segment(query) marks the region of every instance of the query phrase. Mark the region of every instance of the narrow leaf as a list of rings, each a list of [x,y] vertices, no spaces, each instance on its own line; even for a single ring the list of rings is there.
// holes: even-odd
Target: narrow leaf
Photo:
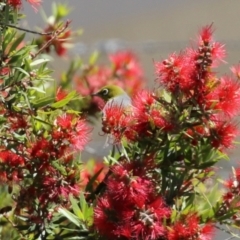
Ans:
[[[59,208],[58,211],[66,217],[66,218],[77,226],[79,227],[81,226],[79,221],[76,216],[67,210],[63,208]]]

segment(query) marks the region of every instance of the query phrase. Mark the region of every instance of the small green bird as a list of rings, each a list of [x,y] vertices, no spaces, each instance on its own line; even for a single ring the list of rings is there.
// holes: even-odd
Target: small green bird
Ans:
[[[103,99],[106,103],[102,111],[103,111],[103,115],[105,113],[105,109],[112,106],[113,105],[118,105],[124,108],[127,108],[132,107],[132,102],[130,97],[129,96],[121,87],[113,85],[107,85],[103,87],[96,93],[92,94],[92,96],[98,96]]]

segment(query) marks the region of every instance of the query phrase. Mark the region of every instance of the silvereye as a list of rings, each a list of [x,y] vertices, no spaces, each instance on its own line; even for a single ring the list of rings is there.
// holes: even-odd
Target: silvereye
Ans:
[[[108,108],[112,106],[113,105],[118,105],[124,108],[128,108],[132,106],[131,98],[128,95],[121,87],[113,85],[107,85],[103,87],[96,93],[91,95],[94,96],[98,96],[103,99],[106,103],[102,111],[103,111],[103,115],[104,113],[106,108]]]

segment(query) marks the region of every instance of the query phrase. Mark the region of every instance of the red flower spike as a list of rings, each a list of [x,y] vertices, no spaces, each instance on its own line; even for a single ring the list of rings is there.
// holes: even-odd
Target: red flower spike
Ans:
[[[27,125],[27,122],[23,115],[16,113],[11,113],[9,117],[8,118],[8,122],[9,120],[11,130],[15,131],[21,129],[26,129]]]
[[[216,119],[212,122],[214,122],[215,126],[211,128],[210,129],[210,134],[212,146],[218,149],[222,150],[225,148],[231,148],[233,143],[233,141],[239,133],[239,131],[237,128],[236,124],[234,124],[230,122],[224,122],[217,119]]]
[[[0,69],[0,76],[4,76],[10,73],[11,69],[8,67],[3,67],[1,68]]]
[[[173,227],[169,230],[168,235],[168,240],[174,240],[189,239],[208,240],[212,240],[214,228],[212,224],[207,223],[209,224],[201,225],[199,224],[199,220],[195,213],[194,215],[188,215],[179,221],[175,223]]]
[[[212,240],[213,238],[214,233],[215,229],[213,224],[209,223],[205,224],[201,229],[199,239],[202,240]]]
[[[130,170],[129,172],[128,169],[127,170],[125,164],[124,166],[119,164],[116,164],[111,167],[111,172],[112,172],[114,177],[119,179],[120,180],[129,179],[130,175],[129,174]]]
[[[161,114],[161,110],[157,109],[152,109],[151,114],[152,121],[155,126],[160,129],[164,131],[169,131],[173,130],[174,126],[174,125],[170,120],[166,120]]]
[[[133,126],[133,121],[134,121],[131,114],[129,113],[128,109],[123,108],[123,107],[116,104],[111,105],[104,108],[104,115],[102,121],[102,129],[104,133],[110,134],[113,136],[116,143],[120,141],[123,137],[125,137],[129,140],[133,140],[135,136],[135,132],[134,131],[131,127]]]
[[[164,219],[170,217],[171,212],[169,208],[165,206],[164,201],[158,197],[151,203],[147,202],[140,208],[133,204],[129,204],[127,200],[117,200],[112,198],[108,191],[101,197],[97,200],[97,204],[94,210],[94,225],[101,235],[107,237],[106,239],[115,239],[119,237],[125,237],[127,239],[146,239],[153,240],[164,235],[166,231],[164,225],[163,226]]]
[[[62,89],[60,86],[57,90],[56,97],[55,96],[56,101],[59,101],[65,98],[68,94],[66,91],[62,90]]]
[[[195,83],[194,78],[192,78],[194,67],[195,69],[193,55],[187,55],[189,54],[182,52],[184,53],[182,53],[178,55],[175,53],[169,56],[170,57],[162,62],[158,63],[155,64],[156,72],[158,78],[160,83],[164,85],[170,92],[174,92],[178,90],[181,90],[185,92],[189,92],[193,88]]]
[[[155,102],[155,100],[152,95],[150,91],[145,90],[137,93],[133,99],[133,107],[134,105],[133,112],[133,117],[136,123],[134,126],[133,126],[138,133],[142,133],[146,131],[148,127],[151,115],[150,117],[150,114],[151,108]]]
[[[67,30],[65,31],[55,39],[52,41],[51,46],[47,47],[46,50],[46,52],[50,52],[50,47],[53,46],[57,55],[62,56],[66,55],[67,51],[67,47],[66,44],[69,40],[70,37],[72,33],[71,30]],[[50,25],[43,31],[46,32],[53,32],[56,30],[55,27],[56,26]],[[44,35],[43,38],[44,42],[48,42],[52,37],[51,35]],[[35,4],[40,4],[39,0],[35,0],[36,1]],[[34,7],[35,11],[37,9],[32,5]],[[35,1],[34,0],[30,0],[33,1]]]
[[[240,64],[237,65],[230,68],[231,70],[234,75],[235,76],[236,76],[239,81],[240,78]]]
[[[150,223],[145,224],[142,222],[140,221],[134,225],[133,230],[133,238],[130,239],[139,239],[150,240],[161,239],[161,237],[163,237],[165,233],[165,230],[161,222],[159,225],[158,223],[154,223],[148,224]]]
[[[223,60],[226,56],[226,52],[225,47],[224,45],[218,42],[213,42],[211,48],[212,61],[213,61],[211,66],[213,67],[217,67],[218,63],[220,62],[224,62],[224,60]]]
[[[1,151],[0,154],[0,162],[1,162],[8,165],[12,167],[24,166],[25,164],[25,160],[20,156],[8,150],[4,151]]]
[[[213,40],[212,34],[213,36],[213,31],[214,31],[212,27],[212,23],[211,25],[208,25],[204,27],[200,30],[199,37],[199,45],[200,45],[204,44],[203,45],[207,44]]]
[[[109,198],[105,196],[106,197],[98,198],[96,206],[94,210],[94,225],[101,235],[105,236],[109,239],[114,239],[115,234],[114,233],[117,229],[118,215],[113,208],[112,209],[111,203]]]
[[[35,11],[36,13],[38,11],[37,7],[40,7],[42,0],[26,0],[29,4],[30,2],[30,4],[33,8]]]
[[[149,180],[144,179],[139,177],[131,177],[133,178],[118,179],[118,178],[113,179],[113,178],[109,179],[107,183],[107,186],[109,193],[114,200],[119,201],[123,201],[127,203],[125,204],[134,204],[139,207],[140,207],[144,204],[147,199],[149,195],[153,190],[152,186]]]
[[[73,145],[75,149],[82,151],[88,142],[89,141],[89,137],[90,129],[87,125],[85,121],[86,120],[79,119],[75,127],[75,131],[71,133],[71,138],[70,140]]]
[[[240,86],[239,82],[235,81],[234,82],[231,78],[226,76],[221,79],[220,83],[214,90],[211,94],[215,97],[217,102],[215,104],[213,103],[215,109],[219,110],[229,117],[231,117],[235,116],[239,114],[240,106]]]
[[[88,96],[91,94],[95,93],[104,86],[107,85],[108,81],[111,77],[111,70],[108,68],[104,66],[94,68],[94,71],[91,72],[91,71],[85,76],[81,78],[82,77],[77,77],[73,80],[76,82],[76,88],[79,93],[83,96]]]
[[[212,37],[213,33],[212,25],[211,25],[204,27],[200,32],[199,41],[199,45],[198,52],[196,56],[197,63],[202,67],[202,70],[206,71],[209,66],[214,67],[216,67],[219,61],[223,61],[223,60],[226,56],[226,52],[224,46],[218,42],[214,42]]]
[[[116,104],[112,104],[111,106],[107,107],[104,109],[103,124],[110,128],[110,129],[118,127],[122,117],[124,116],[125,112],[123,107]]]
[[[71,129],[72,125],[73,117],[73,115],[65,113],[64,115],[60,116],[57,117],[57,121],[56,122],[57,126],[61,127],[63,129],[69,129],[67,130]]]
[[[52,143],[49,143],[46,139],[42,138],[40,138],[37,142],[33,144],[29,151],[30,151],[30,154],[32,157],[41,159],[43,161],[48,161],[50,155],[53,149],[53,147]]]
[[[138,92],[133,99],[133,104],[136,109],[140,116],[144,111],[151,109],[149,108],[154,104],[155,100],[151,92],[146,90],[141,90],[143,91]]]
[[[114,70],[113,71],[115,76],[116,76],[121,79],[125,79],[138,78],[142,77],[142,70],[134,54],[128,51],[121,51],[123,52],[118,52],[109,56],[110,61],[113,63]]]
[[[22,1],[20,0],[8,0],[8,2],[7,3],[13,7],[16,8],[20,8],[22,5]]]

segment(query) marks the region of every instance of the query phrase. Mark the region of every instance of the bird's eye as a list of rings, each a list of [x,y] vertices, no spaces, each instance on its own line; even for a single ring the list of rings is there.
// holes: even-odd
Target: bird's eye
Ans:
[[[109,92],[109,90],[107,89],[103,89],[102,91],[102,95],[107,96]]]

